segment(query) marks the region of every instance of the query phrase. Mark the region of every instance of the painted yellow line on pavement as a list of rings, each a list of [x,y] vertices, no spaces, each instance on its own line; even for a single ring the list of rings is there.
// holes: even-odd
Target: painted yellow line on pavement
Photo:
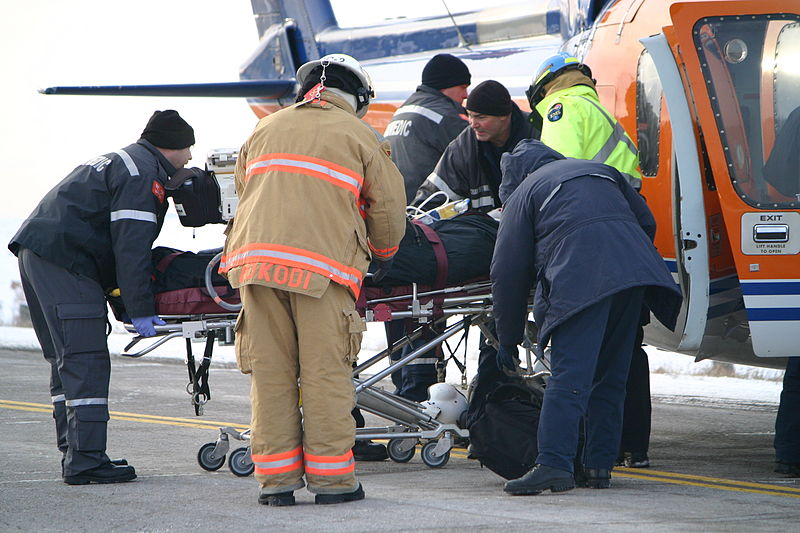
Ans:
[[[679,474],[672,474],[672,476],[664,476],[632,474],[627,472],[615,472],[613,476],[652,481],[671,484],[709,488],[721,490],[787,497],[800,499],[800,490],[789,487],[784,487],[766,484],[757,484],[732,480],[721,480],[725,483],[718,483],[693,481],[689,479],[682,479],[683,476]],[[757,489],[752,486],[758,485],[764,489]],[[686,475],[685,478],[690,478],[694,476]]]
[[[800,499],[800,488],[789,487],[760,483],[740,481],[728,479],[653,470],[638,470],[623,468],[614,470],[613,476],[617,477],[689,486],[693,486],[721,490],[787,497]],[[249,425],[224,422],[160,416],[114,411],[110,411],[111,419],[145,423],[204,429],[218,429],[221,425],[243,430],[247,429]],[[46,404],[5,400],[0,400],[0,408],[45,413],[49,414],[52,410],[52,405]],[[465,448],[453,448],[450,456],[461,459],[469,459]]]
[[[238,429],[247,429],[249,425],[209,420],[191,419],[175,417],[170,417],[114,411],[110,411],[111,418],[116,420],[135,421],[145,423],[150,423],[183,427],[192,427],[206,429],[217,429],[221,426],[226,426]],[[6,400],[0,400],[0,408],[5,408],[35,412],[43,412],[50,413],[53,405],[27,402],[21,402]]]
[[[687,474],[680,474],[669,472],[654,470],[647,470],[622,468],[621,470],[614,469],[614,475],[633,477],[639,478],[643,477],[664,478],[674,478],[708,483],[714,485],[721,485],[732,484],[738,487],[746,487],[758,489],[779,490],[800,495],[800,488],[786,487],[781,487],[769,484],[753,482],[737,481],[723,478],[719,478]]]

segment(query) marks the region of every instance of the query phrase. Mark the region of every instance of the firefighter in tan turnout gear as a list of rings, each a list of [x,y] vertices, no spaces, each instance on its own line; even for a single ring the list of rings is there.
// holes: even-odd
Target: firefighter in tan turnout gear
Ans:
[[[301,66],[296,75],[301,86],[297,104],[262,119],[240,151],[236,169],[236,188],[240,199],[220,267],[235,288],[239,286],[243,305],[236,328],[236,355],[241,372],[251,375],[251,446],[256,478],[261,487],[259,503],[275,506],[295,504],[293,491],[307,484],[318,504],[363,500],[364,492],[356,477],[352,451],[355,435],[352,365],[358,354],[365,325],[354,307],[371,258],[388,267],[405,230],[405,208],[403,178],[388,156],[388,149],[361,119],[373,94],[369,77],[353,57],[334,53]],[[302,414],[298,404],[302,389]]]

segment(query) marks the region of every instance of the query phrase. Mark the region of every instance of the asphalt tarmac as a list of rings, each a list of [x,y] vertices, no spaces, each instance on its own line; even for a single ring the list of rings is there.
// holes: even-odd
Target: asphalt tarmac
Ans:
[[[367,493],[364,501],[328,506],[314,506],[312,493],[298,490],[296,507],[272,508],[257,504],[258,486],[253,477],[236,477],[226,465],[214,473],[201,469],[196,458],[199,447],[217,439],[220,425],[246,429],[249,419],[249,379],[231,368],[212,368],[210,380],[212,398],[201,417],[196,417],[185,389],[187,369],[178,363],[113,357],[108,453],[114,458],[125,458],[136,467],[139,479],[127,484],[68,486],[62,482],[48,389],[49,368],[40,353],[0,350],[0,366],[3,370],[0,409],[0,532],[127,532],[282,531],[369,532],[436,531],[705,531],[796,531],[800,522],[800,481],[772,473],[775,405],[685,400],[674,397],[654,397],[651,469],[615,469],[611,490],[576,489],[565,493],[510,497],[502,491],[504,480],[466,457],[465,449],[455,449],[447,466],[435,470],[423,464],[418,453],[409,463],[359,463],[356,471]],[[231,450],[242,444],[232,440]]]

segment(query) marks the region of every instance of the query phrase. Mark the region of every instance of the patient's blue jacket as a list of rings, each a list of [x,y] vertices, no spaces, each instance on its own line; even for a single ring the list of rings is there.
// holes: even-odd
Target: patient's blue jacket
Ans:
[[[554,328],[577,313],[607,297],[631,287],[644,286],[646,304],[658,320],[673,330],[683,297],[652,241],[655,235],[655,220],[641,195],[633,189],[615,168],[594,161],[566,158],[535,139],[522,142],[502,160],[503,179],[501,194],[504,206],[491,266],[492,291],[498,339],[502,345],[516,345],[522,341],[527,315],[528,296],[535,285],[534,320],[538,326],[540,347],[546,346]]]

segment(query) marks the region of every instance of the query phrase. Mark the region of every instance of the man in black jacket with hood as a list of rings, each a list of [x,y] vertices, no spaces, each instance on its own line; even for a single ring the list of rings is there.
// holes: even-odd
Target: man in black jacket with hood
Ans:
[[[491,269],[492,289],[497,336],[501,346],[496,357],[499,365],[512,371],[527,319],[529,290],[535,285],[534,319],[539,331],[538,346],[542,349],[551,342],[551,375],[546,387],[538,432],[538,454],[534,468],[523,477],[507,482],[504,490],[511,494],[537,494],[547,489],[557,492],[574,488],[573,468],[580,420],[586,415],[586,445],[582,461],[586,474],[585,486],[607,489],[620,442],[625,386],[642,303],[646,302],[658,320],[673,330],[681,302],[681,293],[651,241],[655,234],[655,221],[643,199],[615,168],[589,160],[567,159],[535,139],[522,142],[503,159],[503,184],[499,195],[505,200]]]
[[[51,365],[50,388],[59,449],[63,454],[63,481],[70,485],[125,482],[136,478],[135,469],[124,460],[111,461],[106,454],[110,361],[106,338],[107,312],[105,295],[118,291],[138,333],[143,336],[156,335],[154,325],[163,324],[156,314],[150,286],[152,244],[160,231],[167,208],[165,185],[169,177],[189,161],[195,140],[193,130],[174,109],[153,113],[137,142],[117,151],[96,157],[77,167],[45,196],[9,243],[9,248],[18,258],[22,284],[34,328],[45,358]]]
[[[444,191],[451,201],[470,198],[470,209],[485,212],[491,211],[501,206],[498,193],[501,180],[500,159],[503,154],[512,150],[522,139],[539,138],[539,131],[530,123],[528,115],[522,112],[511,99],[508,90],[497,81],[489,80],[478,84],[468,96],[466,105],[470,127],[465,129],[450,143],[433,171],[419,189],[414,203],[418,205],[437,191]]]

